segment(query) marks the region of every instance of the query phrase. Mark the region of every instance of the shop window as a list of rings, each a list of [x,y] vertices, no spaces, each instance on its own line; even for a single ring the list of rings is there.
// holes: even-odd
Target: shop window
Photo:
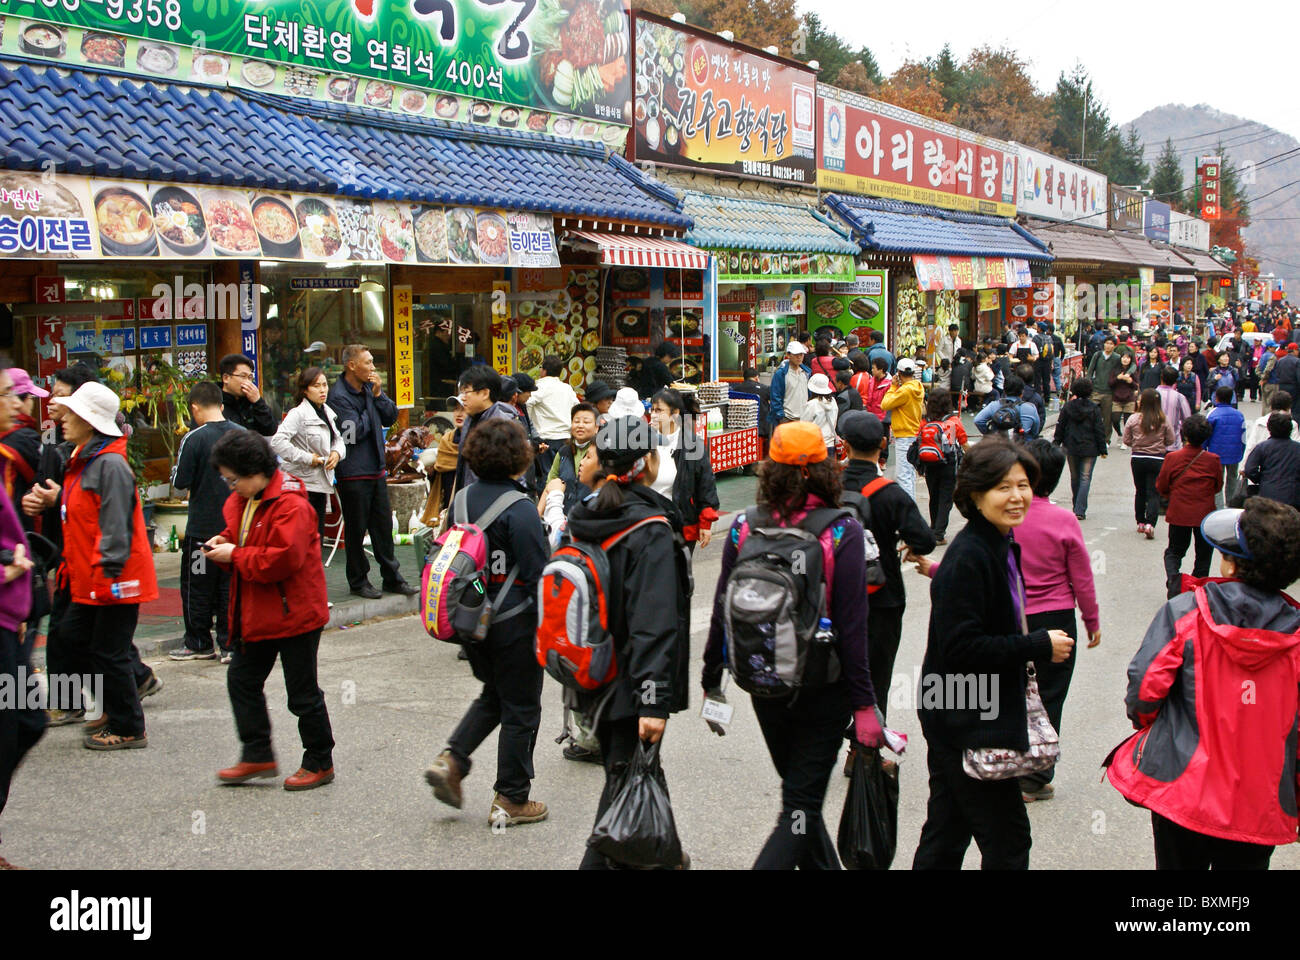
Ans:
[[[474,362],[489,362],[491,298],[489,292],[452,294],[432,293],[415,296],[413,305],[415,384],[415,409],[412,416],[413,423],[417,415],[422,419],[447,409],[447,399],[455,394],[459,374]]]

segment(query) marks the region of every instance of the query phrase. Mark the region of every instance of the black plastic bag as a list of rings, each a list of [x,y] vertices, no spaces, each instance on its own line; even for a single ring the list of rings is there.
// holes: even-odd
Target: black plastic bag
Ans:
[[[682,850],[676,829],[665,776],[659,760],[659,745],[641,741],[607,810],[595,827],[587,843],[591,848],[621,866],[644,869],[664,868],[675,869],[682,865]]]
[[[899,792],[897,767],[888,773],[883,770],[880,751],[856,745],[851,780],[838,831],[837,848],[844,867],[851,870],[888,870],[896,853]]]

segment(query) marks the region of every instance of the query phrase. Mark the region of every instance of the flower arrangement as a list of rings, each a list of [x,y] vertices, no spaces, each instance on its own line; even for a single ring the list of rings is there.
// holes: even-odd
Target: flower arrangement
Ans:
[[[204,378],[188,376],[177,367],[165,362],[159,357],[144,357],[141,370],[124,369],[119,365],[109,365],[100,369],[101,380],[118,394],[121,410],[128,424],[137,428],[129,433],[128,459],[135,473],[137,487],[142,490],[150,486],[145,474],[149,440],[139,428],[153,428],[167,452],[169,463],[174,465],[177,450],[183,436],[189,429],[187,422],[189,416],[188,397],[190,389]]]

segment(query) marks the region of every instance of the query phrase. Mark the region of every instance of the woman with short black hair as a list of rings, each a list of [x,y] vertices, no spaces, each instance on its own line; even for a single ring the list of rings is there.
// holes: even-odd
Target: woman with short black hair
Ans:
[[[1028,629],[1019,547],[1011,534],[1025,519],[1039,475],[1038,463],[1022,445],[988,437],[971,448],[958,473],[954,503],[969,522],[950,544],[934,577],[927,647],[922,667],[922,695],[918,712],[926,742],[930,793],[926,819],[913,863],[913,869],[960,869],[972,836],[981,849],[984,869],[1028,869],[1030,828],[1017,779],[975,780],[963,769],[964,750],[985,747],[1027,750],[1027,662],[1039,660],[1065,661],[1075,641],[1062,630]],[[988,687],[975,703],[949,699],[952,693],[970,689],[964,678],[974,675],[988,678]],[[939,695],[925,693],[930,683]]]
[[[338,425],[337,413],[326,403],[330,384],[321,367],[311,366],[300,372],[296,385],[295,405],[285,417],[270,440],[271,448],[281,459],[287,471],[303,481],[309,500],[318,515],[318,532],[323,538],[329,498],[334,490],[334,468],[347,455],[347,448]]]
[[[1103,422],[1100,406],[1092,400],[1093,384],[1088,377],[1077,377],[1070,386],[1072,398],[1061,407],[1052,441],[1065,449],[1070,475],[1073,513],[1079,521],[1086,518],[1091,481],[1097,458],[1107,456],[1107,430]]]

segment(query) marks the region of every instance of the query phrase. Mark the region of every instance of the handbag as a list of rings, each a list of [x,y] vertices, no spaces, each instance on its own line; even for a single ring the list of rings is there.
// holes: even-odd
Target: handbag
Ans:
[[[982,781],[999,781],[1051,769],[1060,757],[1059,736],[1050,721],[1040,695],[1033,661],[1027,663],[1026,708],[1029,750],[992,747],[966,748],[963,753],[963,770],[969,777]],[[1018,576],[1015,584],[1020,600],[1020,619],[1022,631],[1028,634],[1023,583]]]
[[[1178,479],[1189,469],[1204,452],[1203,448],[1175,475],[1171,478],[1170,487],[1171,492]],[[1158,495],[1158,515],[1163,516],[1166,514],[1170,501],[1169,497]]]

